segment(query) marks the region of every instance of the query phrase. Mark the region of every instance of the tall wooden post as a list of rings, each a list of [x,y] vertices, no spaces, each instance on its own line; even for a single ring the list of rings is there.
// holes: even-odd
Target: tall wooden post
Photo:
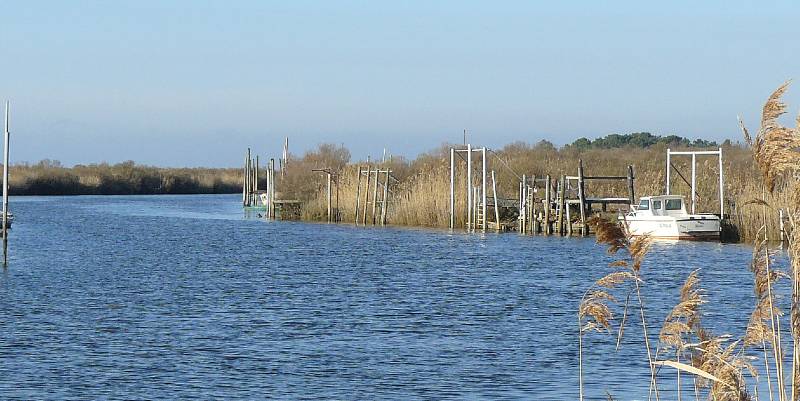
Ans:
[[[389,179],[389,171],[387,168],[384,184],[383,199],[381,211],[381,225],[384,226],[386,225],[387,212],[388,206],[388,197],[389,191],[388,193]]]
[[[719,190],[720,212],[720,219],[725,219],[724,212],[724,176],[722,154],[723,149],[720,146],[719,151]],[[800,124],[800,120],[798,120],[798,124]]]
[[[493,169],[491,173],[492,181],[492,185],[494,201],[494,208],[496,227],[497,231],[501,231],[499,212],[499,200],[497,194],[495,172]]]
[[[521,223],[521,233],[526,233],[527,229],[528,206],[527,203],[527,178],[524,173],[522,177],[521,190],[521,206],[520,213],[522,218]]]
[[[481,192],[482,194],[482,210],[483,216],[482,225],[482,229],[485,233],[487,226],[487,166],[486,151],[486,147],[482,147],[482,188]]]
[[[378,192],[379,170],[377,166],[376,166],[374,183],[373,190],[372,216],[372,225],[376,225],[377,198]]]
[[[581,235],[584,236],[588,234],[588,228],[586,224],[586,209],[585,190],[584,171],[582,161],[583,160],[579,159],[578,174],[578,194],[580,211],[581,227]]]
[[[331,171],[326,172],[327,184],[327,219],[329,223],[333,222],[332,209],[332,194]]]
[[[354,224],[358,226],[359,218],[359,205],[360,197],[361,181],[362,169],[359,164],[357,175],[357,183],[355,200],[354,215]]]
[[[635,203],[634,180],[634,176],[633,167],[632,165],[628,165],[627,178],[628,189],[630,202],[630,205],[634,205]]]
[[[256,198],[256,202],[258,201],[258,197],[259,171],[259,157],[257,154],[255,160],[254,181],[254,191]]]
[[[454,229],[455,217],[455,195],[454,191],[455,169],[455,149],[451,147],[450,152],[450,198],[449,202],[450,214],[450,221],[449,225],[450,229]]]
[[[696,210],[696,157],[695,153],[692,153],[692,157],[691,182],[691,194],[692,206],[691,213],[694,214]]]
[[[243,167],[242,190],[242,202],[243,206],[247,206],[247,192],[248,174],[249,176],[248,168],[249,162],[249,158],[246,154],[245,161]]]
[[[467,144],[467,177],[466,186],[468,199],[467,200],[467,230],[473,229],[472,211],[473,205],[472,172],[472,149],[471,144]]]
[[[9,128],[10,124],[10,106],[9,102],[6,102],[4,132],[4,147],[3,170],[3,208],[2,225],[3,245],[4,267],[8,266],[8,221],[9,203],[8,199],[9,171],[9,146],[10,132]]]
[[[365,195],[362,220],[364,222],[361,224],[366,225],[367,223],[367,214],[368,209],[367,209],[369,201],[369,190],[371,175],[371,168],[368,162],[366,172],[367,172],[365,190]]]
[[[270,176],[270,188],[268,189],[269,195],[268,195],[270,200],[269,209],[268,213],[270,217],[274,219],[276,216],[275,209],[276,211],[275,198],[276,188],[275,177],[274,158],[270,158],[269,169],[268,173]]]
[[[559,235],[564,235],[564,208],[566,203],[565,199],[566,193],[566,180],[565,175],[561,175],[559,187],[558,204],[558,221],[557,223]]]
[[[543,232],[546,234],[551,234],[550,217],[551,202],[552,192],[552,187],[551,176],[548,174],[546,177],[545,198],[544,215],[544,227]]]

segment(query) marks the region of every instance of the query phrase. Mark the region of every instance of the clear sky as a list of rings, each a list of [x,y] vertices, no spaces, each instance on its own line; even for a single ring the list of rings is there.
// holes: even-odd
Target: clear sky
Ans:
[[[740,113],[753,128],[758,122],[759,109],[770,92],[787,78],[800,78],[800,2],[674,1],[564,1],[136,1],[0,1],[0,99],[12,100],[12,161],[60,160],[65,164],[131,160],[163,166],[238,166],[247,145],[264,155],[279,156],[283,136],[290,137],[290,151],[299,154],[321,142],[342,143],[352,150],[354,158],[378,157],[386,146],[390,153],[412,156],[448,141],[460,141],[465,127],[473,144],[497,147],[516,140],[534,142],[544,138],[563,145],[579,137],[643,131],[719,140],[740,138],[735,117]],[[787,97],[793,119],[800,105],[799,81]]]

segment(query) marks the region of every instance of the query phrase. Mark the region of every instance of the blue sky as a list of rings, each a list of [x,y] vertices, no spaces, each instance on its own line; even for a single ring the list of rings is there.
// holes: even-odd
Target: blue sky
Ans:
[[[247,145],[264,155],[279,156],[283,136],[289,136],[291,152],[299,154],[321,142],[343,143],[358,158],[380,155],[383,150],[412,157],[448,141],[460,141],[464,127],[473,143],[496,148],[516,140],[531,142],[547,139],[561,145],[579,138],[640,131],[715,139],[740,139],[735,116],[740,113],[751,126],[757,125],[759,109],[770,92],[787,78],[800,78],[800,2],[657,2],[297,1],[25,1],[0,3],[0,98],[12,100],[12,161],[57,159],[66,164],[129,160],[164,166],[237,166]],[[792,119],[800,106],[800,86],[787,95]]]

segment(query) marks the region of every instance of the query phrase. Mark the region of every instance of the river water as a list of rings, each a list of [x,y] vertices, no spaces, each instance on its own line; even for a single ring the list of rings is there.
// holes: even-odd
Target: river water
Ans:
[[[578,398],[577,307],[580,297],[593,280],[608,272],[611,258],[593,239],[454,233],[437,230],[360,227],[292,222],[271,222],[244,215],[237,195],[187,196],[17,197],[10,204],[17,220],[10,236],[10,262],[0,279],[0,399],[155,399],[171,398],[234,399],[497,399],[570,400]],[[666,313],[676,302],[680,285],[691,270],[698,269],[709,299],[702,320],[716,331],[741,335],[753,303],[748,264],[752,249],[741,245],[682,242],[655,244],[643,268],[648,321],[654,341]],[[593,334],[585,339],[586,399],[605,399],[607,390],[618,400],[647,399],[648,368],[639,324],[631,320],[618,352],[611,337]],[[661,397],[674,398],[672,372],[666,372]]]

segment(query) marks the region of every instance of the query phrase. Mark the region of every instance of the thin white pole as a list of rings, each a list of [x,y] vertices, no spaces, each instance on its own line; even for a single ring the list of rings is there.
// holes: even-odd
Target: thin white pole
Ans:
[[[666,185],[665,194],[668,195],[670,194],[670,179],[671,167],[670,154],[670,150],[668,147],[667,151],[666,160]]]
[[[720,219],[724,218],[724,180],[722,148],[720,146],[719,151],[719,190],[720,212]]]
[[[487,166],[486,151],[486,147],[482,147],[482,204],[483,216],[482,229],[485,231],[487,228],[487,221],[486,217],[487,211]]]
[[[5,111],[4,146],[3,173],[3,211],[2,224],[3,244],[4,266],[7,266],[7,257],[8,251],[7,247],[8,241],[8,214],[9,208],[8,195],[9,173],[9,141],[10,133],[9,128],[10,120],[9,116],[10,108],[9,102],[7,100]]]
[[[473,201],[472,178],[472,149],[471,144],[467,144],[467,181],[466,185],[468,198],[467,201],[467,228],[469,231],[472,227],[472,213]]]
[[[693,152],[692,157],[691,182],[691,188],[692,210],[692,214],[694,214],[696,209],[696,189],[695,191],[696,185],[696,156]]]
[[[455,210],[454,205],[454,193],[455,159],[455,151],[453,147],[450,150],[450,205],[450,229],[453,229],[455,220],[454,214]]]

